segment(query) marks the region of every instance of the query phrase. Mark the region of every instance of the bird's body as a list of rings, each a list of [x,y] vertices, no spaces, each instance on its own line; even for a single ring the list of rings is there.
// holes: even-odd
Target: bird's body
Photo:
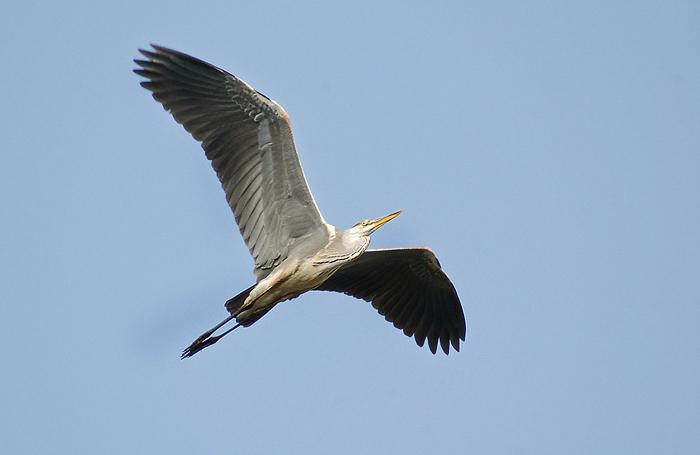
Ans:
[[[306,182],[295,148],[288,115],[279,105],[234,76],[212,65],[182,53],[154,45],[154,51],[141,51],[149,60],[134,60],[141,68],[134,71],[147,79],[142,85],[201,143],[221,183],[242,235],[254,260],[256,283],[225,303],[230,316],[203,334],[185,350],[182,357],[188,357],[212,344],[237,327],[252,325],[277,304],[314,289],[340,292],[370,301],[387,319],[422,346],[426,339],[434,354],[439,341],[445,354],[449,352],[449,344],[459,351],[459,340],[465,340],[466,325],[457,293],[432,252],[424,248],[368,250],[371,233],[401,213],[397,212],[375,220],[365,220],[348,229],[341,229],[327,223],[320,214]],[[216,337],[215,332],[234,319],[237,324]]]
[[[261,311],[266,311],[277,303],[288,300],[318,287],[334,274],[344,264],[353,260],[364,252],[368,248],[370,241],[370,236],[359,235],[349,230],[340,230],[328,224],[329,235],[327,243],[319,248],[319,245],[304,245],[312,248],[303,248],[296,252],[275,268],[273,272],[258,282],[243,303],[241,312],[238,317],[243,318]]]

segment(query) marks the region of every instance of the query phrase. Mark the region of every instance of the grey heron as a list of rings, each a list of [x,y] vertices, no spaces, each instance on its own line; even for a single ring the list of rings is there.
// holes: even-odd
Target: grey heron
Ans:
[[[146,79],[140,83],[202,146],[220,181],[242,236],[254,260],[255,283],[225,303],[229,316],[196,339],[181,355],[186,358],[215,343],[237,327],[252,325],[279,303],[297,297],[310,290],[335,291],[368,301],[391,323],[422,346],[427,341],[432,354],[436,353],[438,345],[448,355],[450,343],[457,352],[466,335],[466,324],[458,294],[432,251],[426,248],[368,249],[371,233],[401,213],[395,212],[381,218],[361,221],[348,229],[341,229],[327,223],[321,215],[308,186],[296,151],[288,115],[280,105],[232,74],[192,56],[153,44],[151,50],[139,50],[146,59],[133,60],[140,67],[133,71]],[[230,322],[233,326],[217,335],[213,335]]]

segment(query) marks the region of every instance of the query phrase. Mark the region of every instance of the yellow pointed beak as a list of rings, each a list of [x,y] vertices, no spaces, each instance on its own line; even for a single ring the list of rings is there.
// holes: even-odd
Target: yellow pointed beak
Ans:
[[[401,211],[397,211],[386,216],[372,221],[370,225],[371,227],[371,231],[369,232],[373,232],[386,223],[392,220],[397,217],[402,213]]]

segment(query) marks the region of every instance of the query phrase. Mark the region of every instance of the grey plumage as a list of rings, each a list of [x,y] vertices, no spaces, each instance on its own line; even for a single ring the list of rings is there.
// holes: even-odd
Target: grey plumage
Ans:
[[[242,235],[255,261],[255,272],[258,279],[265,277],[270,270],[281,263],[302,237],[317,236],[320,243],[328,239],[323,220],[310,192],[297,155],[287,115],[281,106],[253,89],[244,82],[227,72],[185,54],[154,45],[155,52],[140,50],[149,60],[135,60],[142,69],[136,69],[136,73],[147,78],[141,85],[152,92],[154,97],[201,144],[221,183]]]
[[[241,80],[221,69],[188,55],[159,46],[153,46],[153,50],[140,50],[147,60],[134,60],[140,66],[135,72],[147,80],[140,83],[201,144],[220,181],[243,238],[254,260],[255,284],[226,303],[230,316],[198,338],[182,355],[187,357],[212,344],[238,326],[249,326],[279,303],[314,289],[340,292],[369,301],[387,319],[422,346],[427,338],[431,352],[436,353],[438,342],[447,354],[450,346],[459,351],[459,340],[465,340],[466,325],[457,293],[432,252],[427,249],[368,250],[370,234],[401,212],[396,212],[380,219],[363,221],[345,231],[325,223],[311,194],[296,152],[288,116],[282,107]],[[238,324],[218,336],[212,335],[234,318]]]

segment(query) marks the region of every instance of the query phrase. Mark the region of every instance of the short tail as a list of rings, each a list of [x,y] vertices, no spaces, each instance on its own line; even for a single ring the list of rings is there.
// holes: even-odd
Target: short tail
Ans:
[[[255,286],[255,284],[227,301],[225,304],[226,309],[231,315],[236,316],[248,296]]]
[[[241,308],[243,304],[255,285],[252,286],[226,302],[225,307],[232,316],[235,317],[238,324],[244,327],[248,327],[264,316],[274,305],[268,307],[263,309],[258,309],[254,311],[248,308],[244,310]]]

